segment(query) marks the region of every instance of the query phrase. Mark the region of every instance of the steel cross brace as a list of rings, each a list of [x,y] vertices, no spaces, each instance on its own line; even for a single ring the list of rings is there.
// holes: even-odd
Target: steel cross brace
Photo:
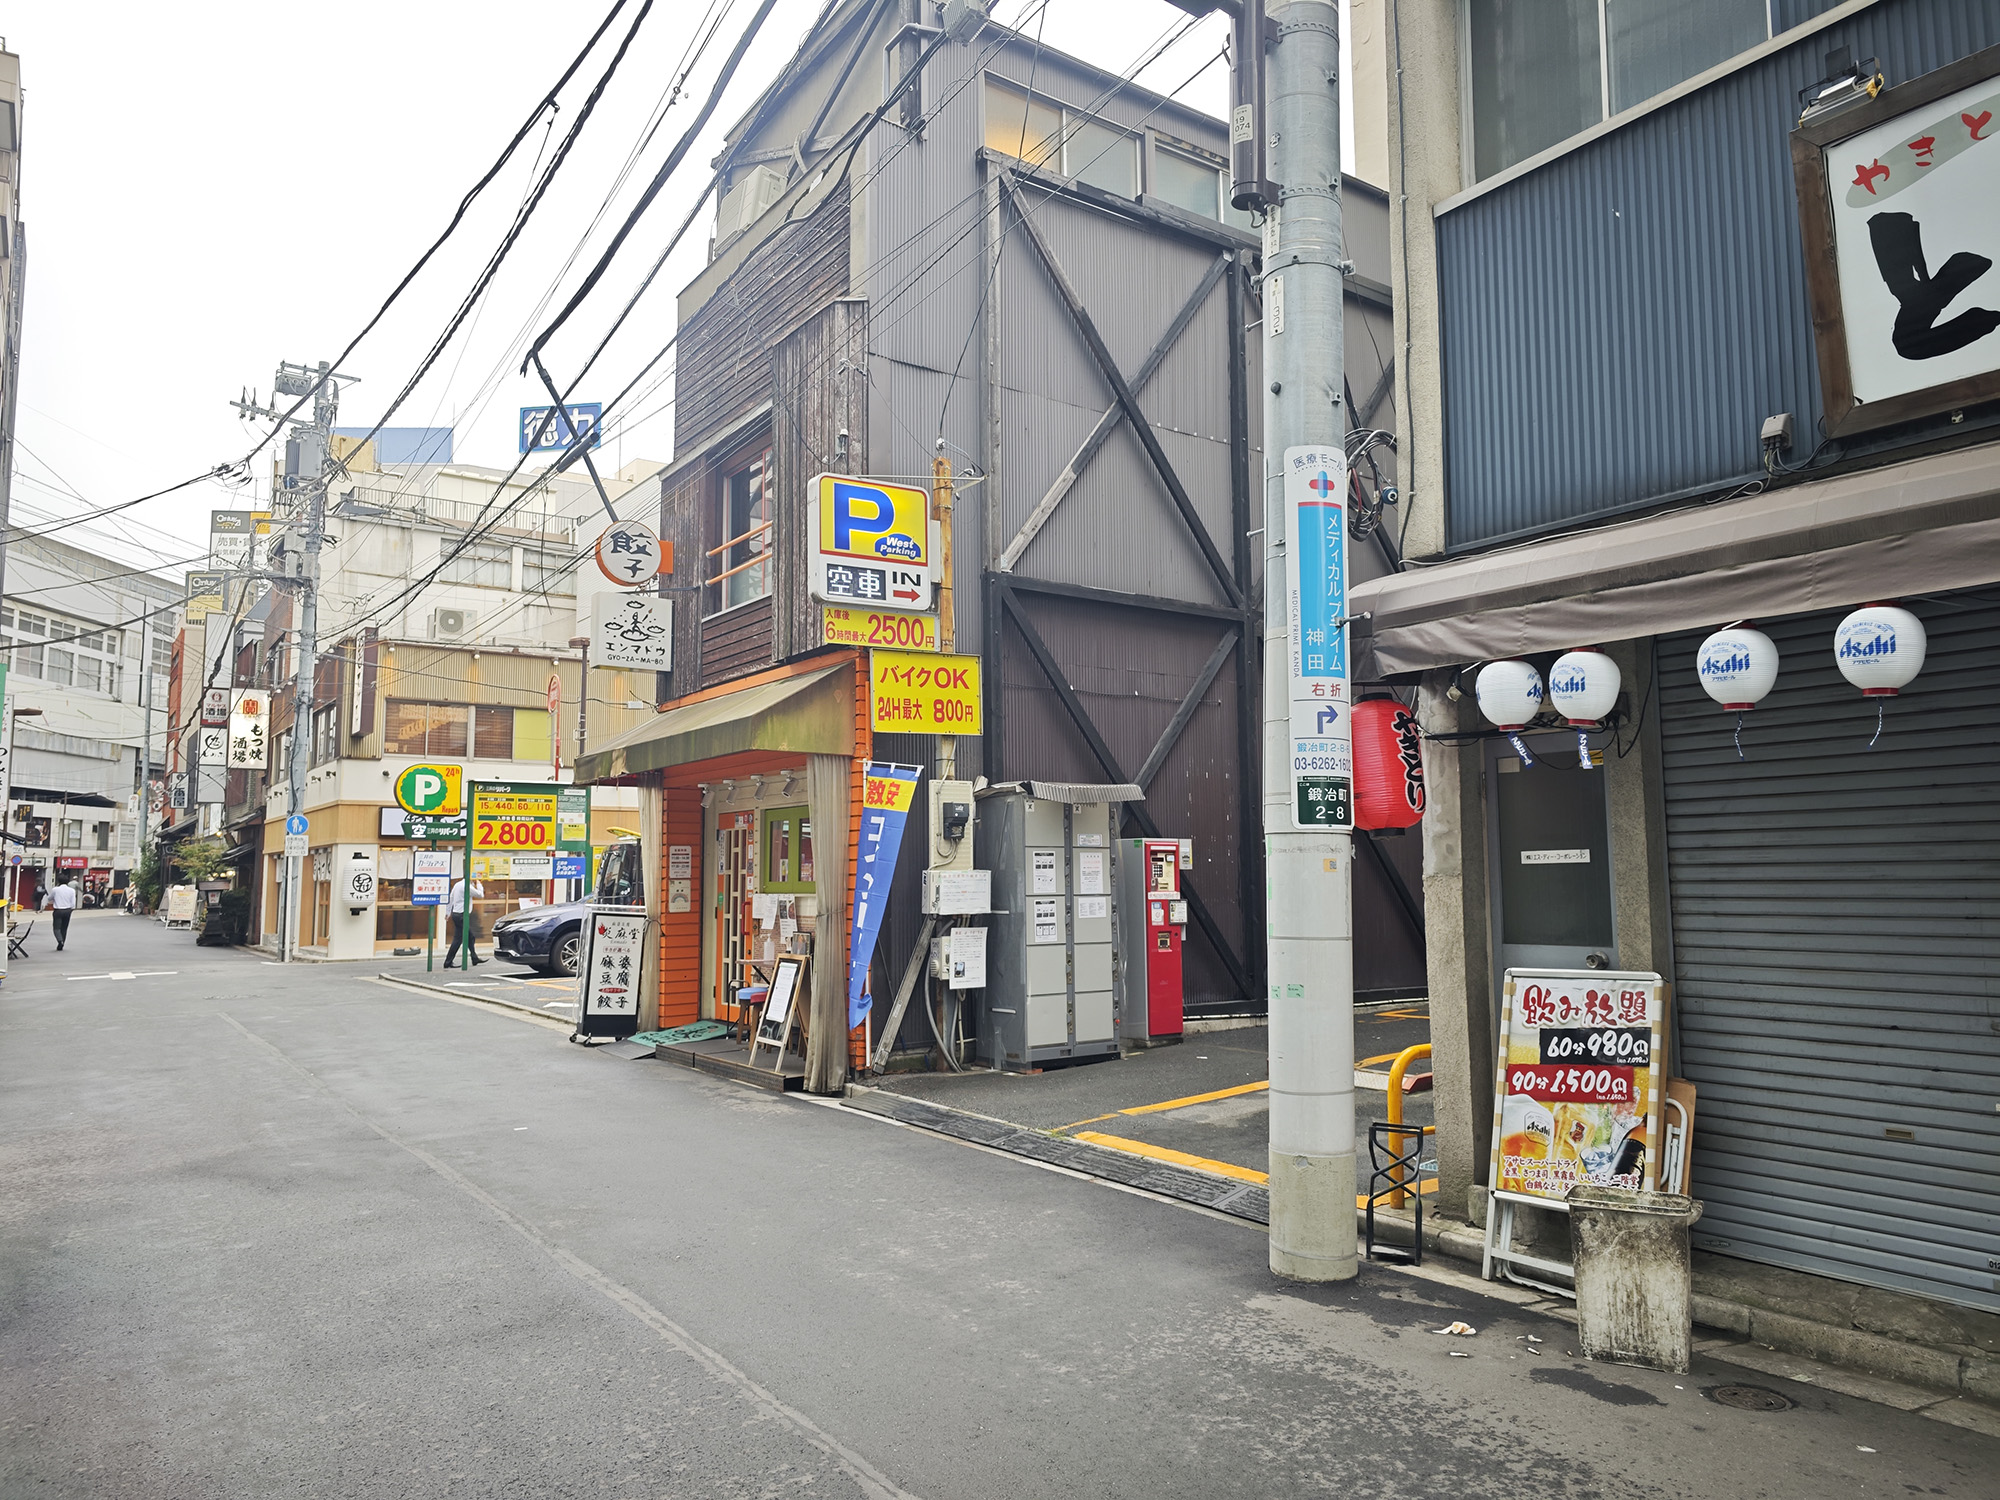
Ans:
[[[1018,222],[1035,250],[1105,380],[1131,424],[1150,461],[1201,552],[1225,598],[1234,608],[1243,608],[1243,594],[1214,543],[1151,426],[1080,297],[1059,264],[1029,212],[1018,212]],[[1019,206],[1019,187],[1011,171],[1001,171],[1000,180]]]
[[[1007,612],[1066,711],[1108,779],[1115,784],[1131,782],[1052,657],[1046,645],[1002,580],[997,589]],[[1245,999],[1257,999],[1241,960],[1221,933],[1208,908],[1184,877],[1181,886],[1191,914]],[[1148,837],[1160,837],[1159,828],[1142,803],[1125,805],[1125,811]]]

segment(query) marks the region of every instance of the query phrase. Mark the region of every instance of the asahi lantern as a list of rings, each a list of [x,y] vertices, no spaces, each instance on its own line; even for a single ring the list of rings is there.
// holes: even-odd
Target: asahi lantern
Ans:
[[[1544,697],[1542,679],[1533,665],[1517,658],[1490,662],[1480,670],[1475,685],[1475,696],[1481,713],[1493,724],[1508,735],[1524,766],[1532,766],[1535,762],[1517,732],[1527,726],[1541,710]]]
[[[1404,830],[1420,820],[1426,800],[1419,725],[1410,710],[1394,698],[1372,698],[1355,704],[1350,720],[1354,773],[1354,826],[1359,830]]]
[[[1593,769],[1587,731],[1598,726],[1615,705],[1622,681],[1620,669],[1606,653],[1591,647],[1566,653],[1555,662],[1547,684],[1550,703],[1576,731],[1581,768]]]
[[[1927,635],[1923,625],[1914,614],[1898,606],[1876,603],[1851,612],[1836,629],[1834,641],[1835,662],[1843,676],[1866,696],[1878,699],[1878,720],[1871,747],[1879,740],[1886,698],[1895,696],[1920,673],[1927,652]]]
[[[1741,743],[1742,716],[1764,698],[1774,685],[1779,665],[1779,652],[1768,635],[1739,622],[1712,633],[1697,650],[1696,671],[1704,691],[1724,708],[1738,714],[1734,737],[1739,760],[1746,759]]]

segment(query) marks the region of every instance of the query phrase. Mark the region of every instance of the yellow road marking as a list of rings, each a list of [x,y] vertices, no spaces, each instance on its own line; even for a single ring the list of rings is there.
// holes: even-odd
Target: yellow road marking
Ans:
[[[1059,1127],[1059,1131],[1074,1130],[1080,1126],[1125,1116],[1140,1115],[1173,1110],[1201,1103],[1268,1090],[1268,1080],[1247,1084],[1143,1106],[1129,1107]]]
[[[1363,1068],[1370,1067],[1381,1062],[1391,1062],[1400,1055],[1400,1051],[1374,1056],[1362,1060],[1355,1066]]]
[[[1111,1149],[1261,1185],[1269,1183],[1267,1173],[1142,1142],[1098,1132],[1081,1132],[1072,1138]],[[1419,1191],[1426,1195],[1435,1193],[1438,1185],[1436,1178],[1424,1180],[1420,1189],[1406,1186],[1405,1191]],[[1356,1196],[1356,1209],[1366,1208],[1366,1194],[1360,1194]]]
[[[1190,1167],[1252,1183],[1263,1184],[1269,1182],[1267,1173],[1142,1142],[1096,1132],[1082,1132],[1073,1138],[1147,1158]]]

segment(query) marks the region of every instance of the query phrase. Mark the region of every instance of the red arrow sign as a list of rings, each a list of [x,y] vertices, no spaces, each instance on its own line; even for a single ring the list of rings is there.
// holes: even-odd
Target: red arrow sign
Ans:
[[[890,590],[892,597],[902,599],[915,600],[919,598],[919,590]]]

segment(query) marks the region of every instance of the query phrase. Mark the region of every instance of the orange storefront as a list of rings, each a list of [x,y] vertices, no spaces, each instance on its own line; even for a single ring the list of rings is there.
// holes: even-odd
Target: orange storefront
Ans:
[[[581,759],[576,780],[654,788],[660,801],[657,848],[648,848],[649,901],[660,924],[658,1026],[663,1029],[703,1019],[735,1020],[735,990],[766,978],[777,956],[809,954],[811,987],[824,1015],[836,1013],[822,986],[836,986],[844,1019],[847,929],[865,763],[871,751],[865,655],[857,651],[833,650],[670,701],[649,721]],[[867,1041],[865,1026],[849,1038],[849,1059],[859,1067]]]

